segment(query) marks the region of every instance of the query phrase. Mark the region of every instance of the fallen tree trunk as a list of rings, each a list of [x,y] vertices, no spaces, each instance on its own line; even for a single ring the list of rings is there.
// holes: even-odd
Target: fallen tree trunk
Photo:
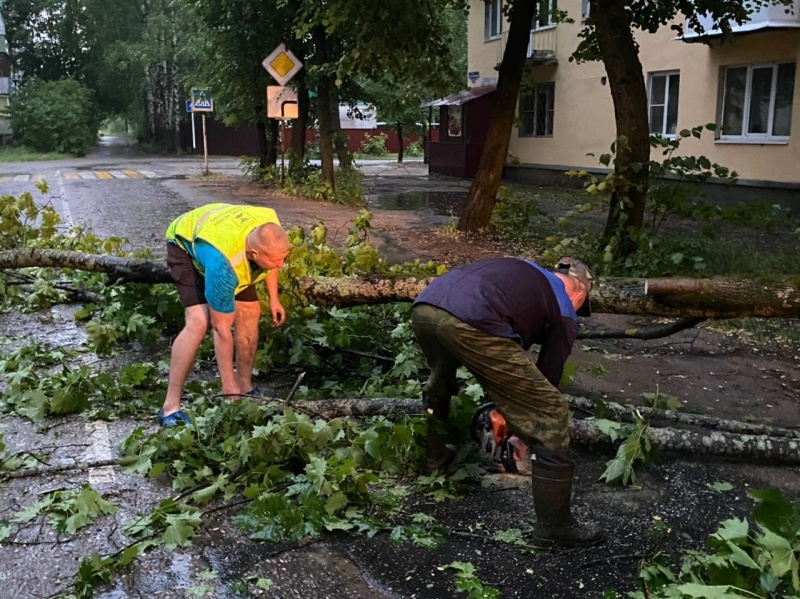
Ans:
[[[173,282],[165,263],[141,259],[89,254],[74,251],[39,249],[24,249],[22,250],[9,250],[0,252],[0,269],[15,269],[33,267],[46,267],[107,273],[112,279],[121,282],[131,282],[152,284]]]
[[[599,313],[694,318],[728,318],[749,317],[800,318],[800,276],[765,279],[739,279],[718,277],[707,279],[644,279],[612,278],[598,279],[591,298],[592,310]],[[14,269],[30,267],[49,267],[104,272],[118,282],[163,283],[172,281],[165,263],[138,259],[86,254],[71,251],[26,249],[0,252],[0,269]],[[433,278],[393,278],[374,276],[361,278],[306,277],[298,279],[301,291],[313,304],[347,306],[413,301]]]
[[[601,405],[616,418],[629,422],[634,421],[634,411],[639,413],[642,417],[720,431],[776,437],[786,437],[800,440],[800,431],[776,427],[763,424],[751,423],[668,410],[622,404],[604,400]],[[566,395],[571,407],[593,414],[597,411],[597,406],[595,401],[585,398]]]
[[[800,439],[792,437],[737,433],[718,430],[714,431],[699,431],[694,429],[662,428],[648,427],[647,434],[651,445],[661,450],[701,456],[726,457],[754,461],[768,461],[773,464],[794,465],[800,464]],[[380,415],[417,415],[425,413],[421,400],[381,398],[377,399],[344,399],[317,401],[299,401],[292,404],[296,409],[305,410],[328,419],[339,417],[362,417]],[[570,436],[574,445],[595,445],[599,443],[612,443],[612,439],[591,421],[572,419],[570,423]],[[747,423],[740,423],[744,428]]]
[[[598,279],[591,295],[592,311],[599,313],[677,317],[708,318],[766,317],[787,318],[800,318],[800,277],[790,277],[769,280],[753,279],[739,279],[715,277],[708,279],[678,279],[675,286],[672,279],[642,279],[612,278]],[[347,306],[413,300],[432,279],[393,279],[376,277],[360,278],[333,278],[320,277],[299,279],[301,291],[313,304]]]

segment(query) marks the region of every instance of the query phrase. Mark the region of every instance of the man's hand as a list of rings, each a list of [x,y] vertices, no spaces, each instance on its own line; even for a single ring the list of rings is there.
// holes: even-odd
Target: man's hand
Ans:
[[[270,301],[270,307],[272,315],[272,319],[274,326],[279,327],[285,322],[286,317],[285,310],[279,300]]]

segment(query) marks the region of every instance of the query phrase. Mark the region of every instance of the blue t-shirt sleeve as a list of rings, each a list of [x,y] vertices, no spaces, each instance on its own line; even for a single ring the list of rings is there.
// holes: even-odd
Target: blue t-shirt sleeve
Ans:
[[[235,294],[238,284],[238,280],[230,264],[223,254],[207,242],[197,240],[194,247],[196,261],[203,267],[204,273],[206,298],[211,309],[221,313],[233,313],[235,309]]]

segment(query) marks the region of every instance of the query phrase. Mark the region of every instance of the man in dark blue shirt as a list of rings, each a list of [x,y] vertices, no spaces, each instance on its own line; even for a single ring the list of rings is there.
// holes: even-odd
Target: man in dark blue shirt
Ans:
[[[519,436],[532,452],[533,498],[537,521],[534,535],[538,545],[586,546],[601,542],[604,535],[600,526],[579,523],[572,516],[570,506],[575,461],[569,445],[569,410],[567,401],[557,389],[565,364],[579,329],[578,314],[589,315],[589,294],[594,281],[587,267],[578,260],[562,257],[555,272],[548,271],[533,262],[515,258],[499,258],[479,261],[453,270],[434,280],[415,300],[411,317],[415,333],[432,371],[423,393],[426,407],[431,417],[427,450],[429,468],[444,466],[448,458],[443,424],[449,413],[451,396],[458,393],[456,371],[462,364],[474,375],[507,423],[510,430]],[[526,352],[534,343],[542,346],[535,365]]]

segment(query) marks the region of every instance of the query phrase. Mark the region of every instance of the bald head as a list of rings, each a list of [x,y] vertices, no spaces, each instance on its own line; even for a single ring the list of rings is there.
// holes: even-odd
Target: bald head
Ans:
[[[258,227],[251,232],[248,237],[248,249],[261,252],[270,251],[278,251],[287,252],[290,248],[290,240],[284,230],[278,225],[274,223],[268,223]]]
[[[248,259],[252,260],[265,270],[282,267],[285,259],[289,254],[291,247],[291,243],[287,234],[280,226],[274,223],[267,223],[256,228],[247,236],[247,251]]]

